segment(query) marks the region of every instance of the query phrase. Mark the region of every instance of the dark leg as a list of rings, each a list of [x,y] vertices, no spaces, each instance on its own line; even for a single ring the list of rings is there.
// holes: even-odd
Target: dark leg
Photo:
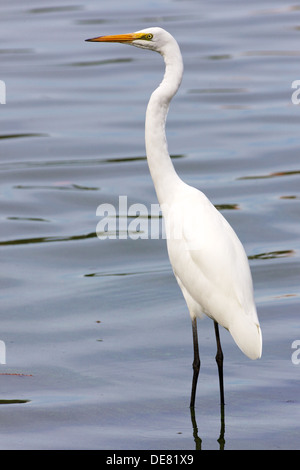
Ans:
[[[192,407],[191,406],[190,411],[192,424],[193,430],[193,435],[196,446],[196,449],[194,450],[201,450],[202,444],[202,440],[198,435],[198,430],[195,413],[195,409]]]
[[[219,448],[220,450],[224,450],[225,448],[225,412],[224,408],[225,408],[224,404],[221,404],[220,410],[221,422],[220,435],[218,441],[220,447]]]
[[[194,351],[193,372],[192,390],[191,395],[190,408],[194,408],[195,400],[196,393],[197,383],[200,367],[200,360],[198,344],[197,325],[197,321],[195,317],[192,321],[193,343]]]
[[[217,353],[215,358],[218,366],[219,379],[220,393],[221,406],[225,405],[224,400],[224,394],[223,373],[223,354],[220,340],[218,322],[214,321],[215,332],[217,345]]]

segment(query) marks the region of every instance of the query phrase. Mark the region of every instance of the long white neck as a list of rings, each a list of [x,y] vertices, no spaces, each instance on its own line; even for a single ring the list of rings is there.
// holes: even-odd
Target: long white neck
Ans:
[[[158,198],[160,204],[167,201],[168,197],[171,197],[172,189],[175,185],[174,183],[180,180],[175,170],[169,154],[165,131],[165,125],[170,102],[173,97],[176,93],[180,85],[183,73],[183,65],[182,58],[179,47],[175,39],[162,53],[165,63],[165,72],[163,80],[157,89],[153,92],[149,101],[146,114],[145,133],[146,152],[149,168]]]

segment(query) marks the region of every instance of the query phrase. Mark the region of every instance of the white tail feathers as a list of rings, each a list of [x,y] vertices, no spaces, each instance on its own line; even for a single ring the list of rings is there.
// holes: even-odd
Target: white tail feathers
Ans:
[[[246,315],[241,315],[243,316],[236,317],[233,323],[230,325],[229,330],[234,340],[243,353],[249,358],[254,360],[260,358],[262,353],[262,336],[260,327],[258,322],[256,323],[249,317]]]

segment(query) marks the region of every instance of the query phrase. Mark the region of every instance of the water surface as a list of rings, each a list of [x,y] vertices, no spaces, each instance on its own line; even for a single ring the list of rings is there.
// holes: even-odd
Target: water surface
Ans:
[[[253,362],[244,357],[225,330],[220,331],[225,358],[225,449],[297,449],[299,445],[299,365],[292,362],[292,343],[300,337],[299,314],[299,180],[300,108],[292,103],[292,81],[299,79],[300,5],[279,1],[240,2],[236,0],[136,2],[64,1],[56,5],[46,1],[11,2],[2,8],[0,79],[5,81],[7,89],[6,105],[0,105],[1,336],[6,346],[6,364],[0,365],[0,448],[6,449],[195,449],[199,444],[189,410],[192,352],[191,326],[187,309],[168,262],[165,240],[127,237],[99,240],[96,235],[98,205],[112,204],[118,212],[119,196],[127,196],[127,205],[142,204],[149,211],[157,201],[146,162],[144,144],[144,116],[149,95],[163,77],[163,63],[158,54],[116,44],[90,44],[83,40],[97,35],[133,31],[152,26],[162,26],[176,37],[184,54],[185,78],[169,112],[168,125],[169,149],[178,172],[185,181],[203,190],[235,228],[249,256],[264,344],[262,359]],[[207,318],[199,324],[201,367],[195,417],[202,449],[218,449],[221,426],[213,324]]]

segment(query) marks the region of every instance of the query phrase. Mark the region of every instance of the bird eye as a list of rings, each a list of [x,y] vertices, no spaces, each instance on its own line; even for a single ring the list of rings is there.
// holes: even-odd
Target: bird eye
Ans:
[[[149,33],[147,34],[145,34],[141,35],[140,39],[149,41],[153,38],[153,34]]]

